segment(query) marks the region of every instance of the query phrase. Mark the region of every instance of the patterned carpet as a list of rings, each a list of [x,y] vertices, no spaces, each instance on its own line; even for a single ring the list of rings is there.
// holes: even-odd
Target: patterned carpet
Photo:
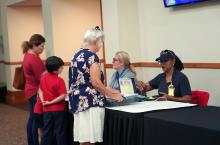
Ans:
[[[27,145],[26,136],[26,128],[28,113],[27,109],[27,105],[14,106],[10,106],[5,104],[0,103],[0,145]]]

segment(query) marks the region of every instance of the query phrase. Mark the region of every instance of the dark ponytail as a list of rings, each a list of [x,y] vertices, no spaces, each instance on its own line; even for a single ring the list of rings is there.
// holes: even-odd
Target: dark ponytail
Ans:
[[[182,71],[184,68],[184,66],[181,60],[176,56],[175,64],[174,65],[175,69],[180,70],[178,71]]]
[[[33,46],[38,46],[46,41],[44,37],[42,35],[38,34],[33,34],[35,35],[32,35],[29,41],[24,41],[22,44],[23,53],[26,53],[28,50],[33,48]]]
[[[177,55],[176,57],[176,55],[173,51],[169,50],[175,57],[175,61],[174,68],[177,70],[182,71],[184,68],[184,66],[182,62],[179,58]]]

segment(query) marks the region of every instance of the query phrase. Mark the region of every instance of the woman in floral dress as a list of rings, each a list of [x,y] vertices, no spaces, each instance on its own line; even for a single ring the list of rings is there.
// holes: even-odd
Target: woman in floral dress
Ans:
[[[69,98],[72,112],[74,113],[74,141],[78,141],[82,145],[92,145],[98,142],[103,142],[104,114],[105,114],[106,96],[107,96],[118,101],[122,101],[123,99],[122,95],[116,91],[109,89],[104,86],[104,77],[102,72],[100,68],[99,59],[96,53],[103,47],[104,32],[99,29],[99,27],[95,27],[97,28],[90,29],[85,33],[83,43],[84,48],[83,48],[76,53],[73,58],[71,64],[70,76],[69,80],[70,84],[70,89],[74,90],[72,94],[69,95]]]

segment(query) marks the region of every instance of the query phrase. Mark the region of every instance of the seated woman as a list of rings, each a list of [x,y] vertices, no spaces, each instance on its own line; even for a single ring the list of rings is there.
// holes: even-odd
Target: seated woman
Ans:
[[[136,83],[136,73],[134,67],[131,65],[129,55],[128,53],[123,51],[120,51],[116,53],[114,57],[112,62],[113,64],[113,69],[117,70],[116,71],[112,76],[110,82],[109,87],[113,89],[120,90],[119,84],[118,83],[118,79],[121,78],[133,78]]]
[[[187,76],[180,71],[184,69],[184,67],[180,59],[176,56],[174,52],[170,50],[164,50],[162,51],[161,51],[160,55],[161,56],[156,59],[160,64],[164,72],[160,74],[150,81],[148,83],[138,82],[138,88],[142,91],[149,91],[154,89],[158,89],[159,96],[163,99],[167,100],[183,102],[191,102],[191,88]]]

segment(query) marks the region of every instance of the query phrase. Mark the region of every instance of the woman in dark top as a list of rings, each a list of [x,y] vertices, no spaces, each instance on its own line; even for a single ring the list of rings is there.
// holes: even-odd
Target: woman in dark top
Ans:
[[[142,91],[149,91],[154,89],[158,89],[158,93],[160,97],[160,99],[183,102],[191,102],[191,89],[189,81],[186,75],[181,72],[184,68],[184,67],[180,59],[176,56],[174,52],[170,50],[164,50],[160,53],[160,57],[159,57],[155,60],[160,63],[161,67],[164,72],[160,74],[153,79],[147,83],[144,83],[140,81],[138,83],[138,88]]]

